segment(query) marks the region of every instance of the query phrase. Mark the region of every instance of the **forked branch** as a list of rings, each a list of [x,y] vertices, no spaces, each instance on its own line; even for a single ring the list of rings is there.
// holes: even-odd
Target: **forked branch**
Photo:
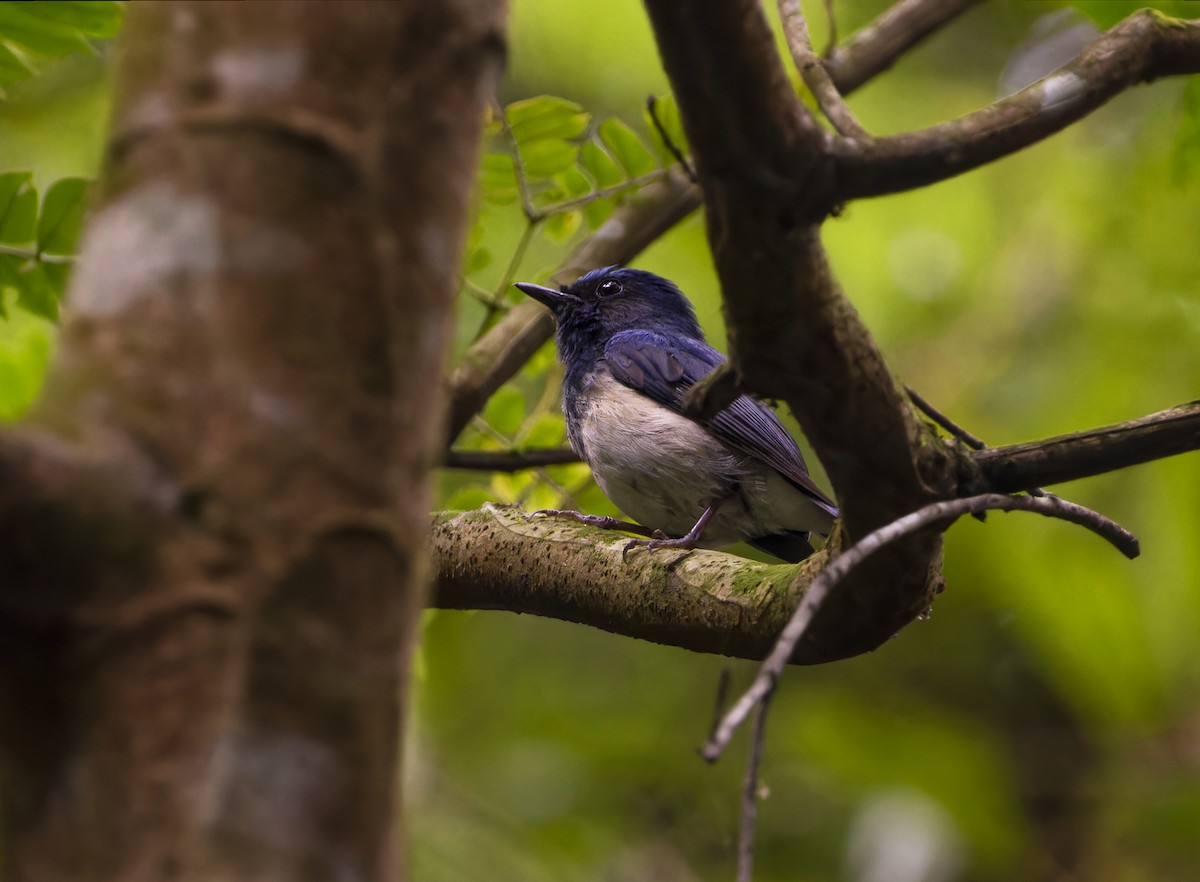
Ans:
[[[952,177],[1034,144],[1080,120],[1131,86],[1167,76],[1200,73],[1200,20],[1178,21],[1148,8],[1135,13],[1089,44],[1074,60],[1038,82],[983,109],[956,120],[898,136],[875,139],[869,143],[847,139],[834,139],[831,148],[838,182],[835,202],[908,190]]]

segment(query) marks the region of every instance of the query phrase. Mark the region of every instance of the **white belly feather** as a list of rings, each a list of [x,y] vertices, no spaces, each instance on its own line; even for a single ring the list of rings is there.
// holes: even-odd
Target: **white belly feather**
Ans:
[[[690,531],[710,501],[731,494],[705,529],[703,545],[723,545],[742,539],[788,532],[827,531],[831,519],[802,492],[766,465],[723,444],[695,423],[619,383],[603,370],[594,375],[584,397],[585,403],[571,441],[591,468],[599,486],[618,508],[644,525],[676,537]]]

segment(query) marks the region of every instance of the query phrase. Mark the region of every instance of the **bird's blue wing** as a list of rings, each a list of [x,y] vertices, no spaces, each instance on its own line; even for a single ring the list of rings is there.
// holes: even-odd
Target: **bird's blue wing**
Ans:
[[[689,389],[725,361],[725,356],[701,341],[685,337],[671,337],[647,330],[629,330],[614,335],[605,347],[605,360],[614,378],[623,384],[642,393],[678,413],[683,414],[683,402]],[[834,517],[838,509],[812,481],[796,442],[769,408],[749,396],[741,395],[707,422],[708,429],[732,447],[760,460],[788,479]]]

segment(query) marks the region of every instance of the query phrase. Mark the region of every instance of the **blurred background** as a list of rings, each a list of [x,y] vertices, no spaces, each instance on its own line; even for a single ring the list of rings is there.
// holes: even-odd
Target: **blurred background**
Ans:
[[[946,537],[946,590],[927,621],[916,622],[875,653],[832,665],[790,670],[776,694],[767,732],[755,878],[759,880],[1171,880],[1195,878],[1200,851],[1200,458],[1193,454],[1053,489],[1120,521],[1140,537],[1144,555],[1129,563],[1087,531],[1024,514],[957,523]],[[851,204],[824,228],[833,267],[901,378],[990,444],[1027,441],[1139,416],[1200,396],[1200,89],[1179,79],[1136,88],[1073,128],[999,163],[918,192]],[[427,612],[409,732],[407,822],[414,882],[733,879],[745,740],[711,768],[696,754],[710,727],[722,670],[737,689],[750,682],[753,664],[684,652],[529,615]],[[1045,74],[1138,4],[1009,1],[976,8],[853,96],[849,103],[873,134],[904,132],[975,110]],[[669,92],[638,0],[511,0],[510,63],[500,102],[553,94],[578,105],[588,139],[603,120],[607,153],[621,161],[626,134],[656,150],[642,112],[646,96]],[[459,311],[455,358],[512,303],[508,280],[544,281],[608,208],[557,214],[531,229],[505,177],[503,132],[492,125]],[[0,166],[32,170],[39,188],[63,176],[96,174],[107,104],[108,64],[105,54],[71,56],[10,89],[0,108]],[[458,440],[461,449],[508,449],[563,444],[553,351],[546,346]],[[614,513],[580,465],[507,475],[446,471],[438,478],[438,508],[472,508],[488,500]],[[669,276],[691,296],[715,346],[724,347],[719,295],[699,216],[692,216],[638,258],[635,265]],[[9,303],[0,331],[0,416],[15,419],[32,400],[53,347],[54,325]],[[839,34],[846,35],[887,7],[877,0],[834,0]],[[561,201],[576,192],[551,163],[538,198]],[[826,43],[826,17],[820,2],[806,5],[816,46]],[[1155,4],[1191,16],[1194,3]]]

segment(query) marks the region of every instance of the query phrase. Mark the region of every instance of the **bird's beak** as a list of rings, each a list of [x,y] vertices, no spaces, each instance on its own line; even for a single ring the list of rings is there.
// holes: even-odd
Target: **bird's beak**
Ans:
[[[515,287],[527,295],[543,304],[556,314],[567,304],[580,302],[577,297],[551,288],[531,283],[515,283]]]

